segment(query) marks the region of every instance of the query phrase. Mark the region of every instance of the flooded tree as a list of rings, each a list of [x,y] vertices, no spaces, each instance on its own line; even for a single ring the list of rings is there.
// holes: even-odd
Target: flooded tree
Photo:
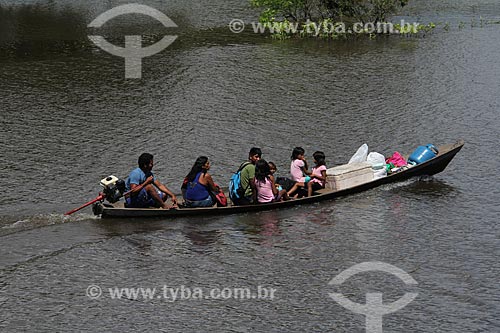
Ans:
[[[262,9],[260,20],[263,22],[267,22],[278,19],[285,19],[289,21],[302,23],[308,20],[330,19],[335,21],[378,22],[385,21],[388,17],[396,12],[407,4],[409,0],[251,0],[251,4],[255,7]]]
[[[372,38],[379,34],[396,33],[400,35],[409,35],[432,30],[432,26],[416,24],[411,25],[401,22],[401,24],[388,22],[389,18],[407,5],[409,0],[250,0],[253,6],[260,9],[259,27],[261,32],[268,31],[273,38],[284,39],[294,36],[306,37],[341,38],[357,35],[366,35]]]

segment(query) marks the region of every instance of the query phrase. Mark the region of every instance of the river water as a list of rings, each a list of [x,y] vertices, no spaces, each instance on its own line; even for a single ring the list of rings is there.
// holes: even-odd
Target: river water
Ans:
[[[354,41],[274,40],[247,31],[239,35],[230,33],[226,25],[231,19],[256,20],[257,15],[245,1],[142,1],[164,12],[178,24],[176,42],[165,51],[143,60],[142,80],[124,80],[124,61],[89,45],[85,24],[120,1],[16,1],[17,7],[6,9],[15,1],[1,1],[0,76],[0,160],[2,197],[0,203],[0,328],[2,332],[104,331],[365,332],[365,316],[345,309],[331,299],[328,293],[341,292],[354,302],[365,303],[365,293],[379,291],[387,304],[410,292],[419,293],[416,299],[403,309],[383,317],[384,332],[498,332],[500,255],[498,217],[499,188],[500,32],[500,4],[494,0],[420,1],[404,11],[404,20],[441,23],[435,31],[419,37],[360,38]],[[292,147],[303,146],[308,157],[318,148],[326,153],[328,166],[346,162],[363,142],[380,153],[408,152],[421,144],[451,143],[464,138],[466,145],[444,172],[433,177],[393,184],[330,202],[275,211],[227,216],[168,220],[99,220],[87,209],[67,218],[61,214],[97,196],[99,180],[110,174],[125,177],[145,150],[155,155],[157,177],[177,192],[194,159],[201,154],[211,157],[214,180],[224,185],[252,146],[261,146],[266,159],[276,161],[280,174],[286,175]],[[226,288],[275,289],[273,296],[244,299],[213,297],[174,300],[158,292],[164,287],[183,290],[184,297],[197,288],[205,293]],[[352,265],[374,261],[388,263],[406,271],[419,285],[408,286],[389,273],[369,272],[353,276],[342,286],[328,285],[330,280]],[[106,25],[107,33],[118,40],[123,31],[145,30],[152,41],[161,38],[164,30],[146,18],[131,16]],[[153,298],[113,299],[107,289],[112,288],[158,288]],[[104,291],[99,299],[92,299],[93,291],[92,284]]]

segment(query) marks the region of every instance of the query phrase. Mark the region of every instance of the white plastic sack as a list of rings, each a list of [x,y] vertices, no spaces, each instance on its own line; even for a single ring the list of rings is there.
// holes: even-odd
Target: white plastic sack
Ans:
[[[357,151],[351,158],[347,164],[358,163],[366,162],[367,157],[368,153],[368,146],[366,143],[359,147]]]
[[[365,160],[373,166],[383,164],[385,165],[385,158],[382,154],[375,152],[370,152],[367,157],[367,160]]]
[[[382,178],[387,176],[387,171],[384,167],[383,169],[375,170],[371,170],[373,171],[374,179],[377,179]]]

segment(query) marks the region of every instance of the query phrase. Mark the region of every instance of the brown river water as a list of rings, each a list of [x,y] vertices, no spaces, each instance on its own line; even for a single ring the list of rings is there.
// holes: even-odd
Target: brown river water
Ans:
[[[328,293],[341,292],[354,302],[364,304],[368,292],[381,292],[386,305],[411,292],[419,294],[407,307],[383,316],[384,332],[498,332],[500,303],[499,159],[500,97],[500,2],[491,0],[417,1],[399,17],[410,21],[442,23],[433,32],[413,37],[395,36],[345,41],[297,40],[278,41],[250,32],[231,34],[227,25],[232,20],[257,21],[257,13],[244,1],[141,1],[165,13],[179,26],[167,33],[179,35],[175,43],[159,54],[143,59],[142,79],[124,80],[124,60],[101,51],[88,42],[86,25],[101,13],[125,1],[0,1],[0,162],[2,195],[0,201],[0,332],[122,332],[127,331],[162,332],[365,332],[365,315],[352,312],[335,302]],[[155,174],[177,193],[186,173],[199,154],[211,158],[213,179],[224,185],[252,146],[262,147],[263,157],[277,163],[280,175],[286,175],[293,146],[304,146],[308,159],[316,149],[326,152],[327,166],[346,162],[363,142],[379,153],[409,152],[419,145],[452,143],[461,138],[467,143],[444,172],[435,176],[388,185],[334,201],[282,210],[228,216],[153,220],[130,219],[107,221],[93,216],[89,208],[66,218],[63,213],[98,196],[99,180],[110,174],[125,177],[145,150],[155,155]],[[153,19],[128,15],[103,26],[110,41],[123,44],[123,33],[142,32],[153,43],[167,31]],[[328,285],[331,279],[355,264],[374,261],[391,264],[405,271],[419,284],[407,285],[395,276],[380,272],[359,273],[341,286]],[[157,288],[154,297],[112,297],[109,288]],[[246,299],[222,296],[234,288],[250,288],[257,297]],[[213,289],[220,292],[210,297],[186,297],[198,288],[207,296]],[[258,288],[275,294],[263,298]],[[168,292],[181,290],[175,301]]]

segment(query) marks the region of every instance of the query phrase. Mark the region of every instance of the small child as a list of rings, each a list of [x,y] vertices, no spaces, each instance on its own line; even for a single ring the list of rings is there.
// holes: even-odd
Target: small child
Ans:
[[[256,162],[255,169],[255,177],[251,183],[252,188],[254,189],[253,194],[254,198],[253,199],[254,202],[263,203],[267,203],[279,201],[284,200],[288,200],[287,192],[284,189],[280,190],[276,187],[275,181],[270,169],[270,166],[265,160],[261,159]]]
[[[269,164],[271,175],[275,176],[275,181],[276,185],[279,190],[285,189],[287,192],[294,186],[296,182],[292,181],[290,178],[284,177],[276,177],[275,174],[277,171],[277,166],[272,162],[267,163]]]
[[[269,167],[270,171],[270,174],[274,176],[274,175],[277,171],[277,167],[275,163],[270,161],[271,162],[268,162]]]
[[[307,170],[307,162],[304,157],[305,151],[302,147],[294,147],[291,158],[292,160],[290,168],[290,172],[292,180],[296,182],[294,186],[287,192],[288,196],[292,196],[300,187],[304,188],[311,178],[310,177],[311,172]]]
[[[303,181],[298,181],[288,192],[289,197],[302,186],[305,190],[307,187],[307,196],[311,196],[313,192],[325,187],[326,179],[325,155],[322,151],[317,151],[313,154],[313,158],[315,163],[315,167],[313,167],[312,172],[307,171],[307,163],[302,170],[304,175],[305,173],[307,176],[302,176]],[[298,159],[302,159],[305,163],[303,152],[301,155],[297,155]],[[293,167],[293,161],[292,163],[292,169]],[[297,165],[301,165],[298,162]]]
[[[290,173],[293,181],[299,182],[300,183],[304,183],[308,182],[307,177],[310,173],[307,169],[308,168],[307,163],[304,156],[306,151],[301,147],[294,147],[291,158],[292,160],[290,169]],[[304,184],[300,185],[304,187]]]
[[[327,169],[325,159],[326,158],[324,153],[320,151],[316,151],[313,155],[315,165],[312,169],[311,178],[310,182],[307,183],[308,192],[308,196],[311,196],[314,191],[325,188],[326,179],[327,179],[326,171]]]

